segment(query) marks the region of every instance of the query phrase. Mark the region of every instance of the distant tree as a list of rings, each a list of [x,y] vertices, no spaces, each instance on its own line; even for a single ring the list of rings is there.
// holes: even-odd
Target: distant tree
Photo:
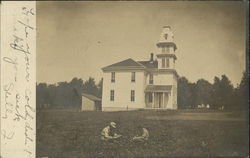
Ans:
[[[98,96],[98,88],[95,82],[94,78],[90,77],[89,78],[88,80],[84,82],[83,87],[83,92],[91,94],[95,96]]]
[[[194,93],[195,95],[194,89],[194,85],[189,82],[185,77],[180,77],[178,80],[178,84],[177,88],[178,90],[177,97],[178,107],[181,108],[189,108],[194,107]]]
[[[227,76],[226,75],[222,75],[221,83],[222,99],[222,104],[226,106],[224,107],[228,109],[232,108],[233,104],[233,94],[234,88],[231,82]]]
[[[196,83],[195,87],[196,97],[196,104],[195,102],[196,105],[205,104],[203,105],[211,104],[211,100],[212,88],[213,88],[211,82],[210,84],[207,80],[201,79],[199,79]]]
[[[235,102],[234,100],[235,106],[235,108],[240,109],[246,109],[249,105],[249,74],[245,71],[244,73],[243,71],[243,76],[240,83],[237,88],[235,88],[234,94]]]
[[[36,85],[37,89],[36,87],[36,97],[37,95],[36,100],[36,104],[38,108],[43,108],[45,104],[49,104],[49,95],[47,85],[46,83],[40,83]]]
[[[81,100],[83,88],[83,81],[82,79],[74,78],[73,78],[69,84],[70,86],[70,90],[72,91],[71,96],[71,102],[72,106],[77,107],[79,108],[81,104]]]
[[[220,88],[220,80],[216,75],[214,78],[214,82],[212,86],[211,102],[211,108],[218,109],[220,105],[222,99],[220,93],[221,95]]]
[[[51,107],[53,107],[57,104],[56,103],[55,99],[57,94],[56,92],[57,86],[54,84],[50,84],[50,86],[49,84],[47,88],[48,90],[49,98],[48,99],[48,103],[49,103]]]
[[[98,95],[96,95],[100,98],[102,98],[102,94],[103,84],[103,77],[99,82],[97,86],[98,90]]]
[[[61,106],[66,108],[67,107],[73,106],[72,105],[70,101],[72,90],[71,90],[69,85],[66,81],[64,82],[58,82],[57,85],[56,90],[56,94],[54,100],[55,98],[55,106],[61,107]]]
[[[218,108],[223,106],[224,108],[228,109],[232,108],[233,104],[233,96],[234,88],[231,82],[226,75],[222,75],[221,80],[217,77],[214,78],[213,91],[211,101],[212,99],[212,107],[214,108]]]
[[[197,94],[196,89],[195,90],[196,84],[194,83],[188,83],[188,89],[190,92],[190,96],[188,97],[190,97],[188,101],[189,105],[191,105],[192,108],[196,108],[197,106],[196,102],[197,98]]]

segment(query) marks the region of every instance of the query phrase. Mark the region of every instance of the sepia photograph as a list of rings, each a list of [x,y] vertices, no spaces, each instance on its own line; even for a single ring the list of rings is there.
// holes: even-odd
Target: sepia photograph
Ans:
[[[244,1],[36,1],[36,158],[89,158],[93,157],[112,158],[171,158],[175,157],[186,158],[240,157],[245,158],[249,156],[249,130],[248,123],[249,93],[248,52],[247,40],[248,34],[247,9],[248,4]]]

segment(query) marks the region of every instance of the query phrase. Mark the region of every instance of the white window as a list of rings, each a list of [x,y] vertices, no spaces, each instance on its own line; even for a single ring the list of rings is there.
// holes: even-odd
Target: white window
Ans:
[[[111,82],[115,82],[115,72],[112,72],[111,75]]]
[[[166,66],[168,69],[169,65],[169,58],[166,58]]]
[[[170,63],[168,62],[170,62],[169,59],[170,58],[162,58],[162,68],[168,68]]]
[[[135,82],[135,72],[132,72],[131,77],[131,82]]]
[[[162,53],[165,53],[166,51],[166,47],[162,47]]]
[[[170,47],[166,47],[165,53],[170,53]]]
[[[162,53],[170,53],[170,47],[162,47]]]
[[[149,84],[153,84],[153,74],[150,74],[149,77]]]
[[[114,101],[114,92],[115,94],[114,90],[111,90],[110,93],[110,101]]]
[[[133,90],[131,90],[131,101],[134,102],[135,100],[135,91]]]

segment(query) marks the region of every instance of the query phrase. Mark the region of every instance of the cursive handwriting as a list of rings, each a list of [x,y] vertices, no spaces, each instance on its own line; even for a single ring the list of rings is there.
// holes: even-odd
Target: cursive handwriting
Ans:
[[[14,69],[14,81],[17,82],[17,74],[18,68],[17,70],[18,63],[17,62],[17,58],[12,59],[8,57],[3,57],[3,61],[9,63],[9,64],[13,65]]]
[[[33,142],[33,140],[30,135],[29,132],[33,131],[33,129],[30,125],[30,124],[26,122],[25,125],[25,144],[26,146],[28,142]]]
[[[35,112],[35,109],[31,107],[29,102],[31,93],[32,92],[28,89],[26,89],[25,92],[25,100],[26,100],[24,108],[25,108],[25,114],[23,115],[20,114],[19,107],[20,109],[18,102],[19,104],[19,95],[20,94],[16,95],[16,103],[15,110],[16,114],[15,112],[15,116],[14,120],[16,121],[20,121],[20,119],[25,120],[27,120],[27,118],[32,119],[34,119],[34,116],[33,117],[31,113],[33,113],[33,116]]]
[[[15,133],[15,132],[12,131],[9,133],[7,135],[5,130],[2,130],[1,133],[4,139],[12,139]]]
[[[10,96],[12,95],[13,87],[14,89],[14,85],[13,83],[9,83],[11,84],[4,85],[4,108],[5,106],[4,116],[2,116],[3,119],[7,119],[8,118],[8,114],[11,114],[13,111],[13,106],[15,106],[11,103],[10,99],[11,101]]]
[[[33,68],[32,61],[34,53],[34,46],[30,42],[34,41],[35,29],[34,21],[35,15],[35,9],[31,7],[24,6],[20,6],[12,15],[13,19],[12,29],[8,39],[8,48],[4,53],[2,60],[5,65],[10,67],[9,71],[6,72],[4,83],[1,89],[3,96],[3,105],[1,108],[1,118],[7,121],[3,121],[3,126],[1,126],[1,135],[3,139],[3,144],[11,144],[17,140],[23,139],[23,145],[21,149],[27,156],[25,157],[34,157],[33,149],[35,137],[35,128],[34,124],[35,114],[36,114],[34,105],[33,100],[35,93],[29,86],[36,86],[29,82],[34,80],[34,75],[30,72]],[[21,134],[19,129],[23,129]]]

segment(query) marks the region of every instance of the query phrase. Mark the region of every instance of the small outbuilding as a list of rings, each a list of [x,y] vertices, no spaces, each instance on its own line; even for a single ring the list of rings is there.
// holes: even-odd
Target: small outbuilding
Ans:
[[[91,94],[83,93],[82,94],[82,102],[81,111],[101,111],[102,107],[101,109],[101,98],[99,98]]]

